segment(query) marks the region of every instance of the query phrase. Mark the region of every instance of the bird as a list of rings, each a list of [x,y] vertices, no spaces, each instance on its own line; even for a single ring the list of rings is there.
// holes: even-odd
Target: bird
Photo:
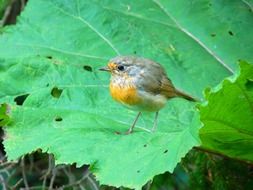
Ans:
[[[155,131],[157,127],[157,120],[159,111],[164,107],[168,100],[176,97],[180,97],[190,101],[196,101],[195,98],[175,88],[171,81],[167,75],[165,69],[158,63],[152,60],[146,58],[128,55],[119,55],[109,60],[107,66],[98,69],[101,71],[105,71],[111,73],[110,83],[109,87],[110,93],[113,99],[130,109],[138,111],[138,113],[133,123],[130,127],[126,132],[126,134],[132,133],[138,119],[142,112],[155,112],[155,116],[153,126],[151,131]]]

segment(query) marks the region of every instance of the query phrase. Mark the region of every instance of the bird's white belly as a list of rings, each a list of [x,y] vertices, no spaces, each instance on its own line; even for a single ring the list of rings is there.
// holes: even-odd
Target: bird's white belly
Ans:
[[[154,95],[144,91],[138,91],[138,94],[141,99],[141,102],[139,104],[135,105],[133,105],[129,106],[125,105],[131,109],[142,111],[146,111],[153,112],[159,111],[160,109],[164,107],[167,102],[167,98],[165,96],[161,95]]]

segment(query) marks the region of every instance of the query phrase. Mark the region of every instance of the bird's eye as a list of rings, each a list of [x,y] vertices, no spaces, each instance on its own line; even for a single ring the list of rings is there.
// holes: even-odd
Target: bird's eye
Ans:
[[[123,71],[125,69],[123,65],[120,65],[117,67],[119,71]]]

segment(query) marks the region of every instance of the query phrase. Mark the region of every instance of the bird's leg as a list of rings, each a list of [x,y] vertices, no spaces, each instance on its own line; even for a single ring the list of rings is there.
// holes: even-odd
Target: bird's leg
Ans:
[[[131,127],[130,127],[126,133],[127,134],[128,134],[132,133],[133,129],[134,128],[136,123],[138,119],[141,114],[141,112],[139,112],[136,117]]]
[[[153,127],[151,131],[154,132],[155,131],[157,127],[157,123],[158,115],[159,112],[158,111],[155,113],[155,117]]]

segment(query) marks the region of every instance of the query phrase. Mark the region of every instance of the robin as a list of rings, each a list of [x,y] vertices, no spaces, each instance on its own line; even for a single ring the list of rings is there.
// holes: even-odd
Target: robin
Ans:
[[[106,71],[111,73],[110,85],[109,87],[111,95],[115,100],[129,108],[135,110],[139,111],[133,123],[126,133],[128,134],[132,132],[138,119],[142,112],[146,111],[151,112],[155,112],[155,117],[153,126],[152,131],[156,131],[155,130],[157,126],[157,121],[159,110],[164,107],[168,99],[176,97],[180,97],[186,99],[190,101],[196,101],[194,98],[180,91],[174,87],[171,81],[167,76],[164,68],[159,64],[149,59],[132,56],[117,56],[109,61],[108,66],[98,69],[102,71]]]

